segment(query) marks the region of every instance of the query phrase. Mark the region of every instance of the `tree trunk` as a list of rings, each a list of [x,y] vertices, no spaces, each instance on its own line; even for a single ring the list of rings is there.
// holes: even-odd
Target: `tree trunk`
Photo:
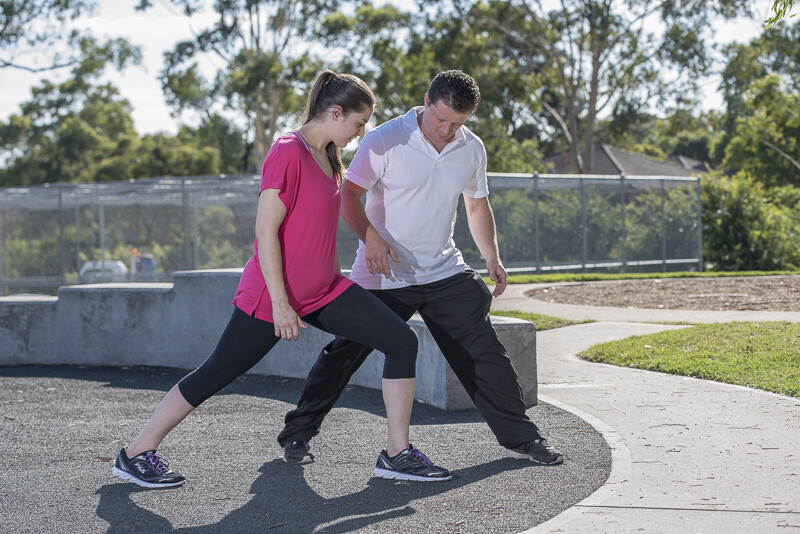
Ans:
[[[266,156],[267,148],[267,142],[265,129],[263,87],[256,91],[255,98],[255,124],[254,124],[256,135],[256,151],[258,162],[263,162]]]
[[[599,59],[600,53],[595,48],[592,52],[592,72],[590,86],[589,100],[587,110],[587,117],[585,133],[586,137],[586,146],[585,171],[590,174],[595,172],[594,165],[594,149],[595,145],[594,134],[599,81],[599,71],[601,67]]]

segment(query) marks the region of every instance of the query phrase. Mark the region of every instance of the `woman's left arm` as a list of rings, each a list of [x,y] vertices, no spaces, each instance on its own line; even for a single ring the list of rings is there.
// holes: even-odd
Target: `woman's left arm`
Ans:
[[[290,304],[286,290],[283,273],[282,260],[283,253],[278,236],[278,231],[287,213],[286,207],[280,199],[278,189],[263,189],[260,195],[259,200],[256,224],[256,235],[258,246],[258,257],[262,272],[272,303],[273,322],[276,336],[288,340],[298,340],[300,328],[307,328]]]

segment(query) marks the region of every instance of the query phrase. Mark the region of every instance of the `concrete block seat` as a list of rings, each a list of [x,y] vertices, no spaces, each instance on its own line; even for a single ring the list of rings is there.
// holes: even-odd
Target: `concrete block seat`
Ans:
[[[0,297],[0,365],[41,364],[71,364],[125,366],[159,366],[193,369],[211,352],[231,313],[231,301],[241,274],[241,269],[176,272],[172,283],[114,283],[60,287],[57,297]],[[421,319],[417,315],[409,322],[421,340],[417,364],[416,399],[445,410],[472,409],[473,404],[449,367]],[[492,322],[506,348],[519,375],[527,406],[537,404],[536,328],[531,322],[505,317],[492,317]],[[297,342],[279,344],[249,372],[305,379],[320,350],[333,336],[309,326]],[[352,379],[351,384],[380,389],[384,355],[374,351]]]

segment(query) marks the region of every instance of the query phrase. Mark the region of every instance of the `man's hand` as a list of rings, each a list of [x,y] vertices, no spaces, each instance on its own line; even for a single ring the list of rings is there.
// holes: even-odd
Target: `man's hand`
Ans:
[[[389,256],[395,263],[399,263],[399,258],[394,250],[378,233],[371,225],[367,230],[365,240],[365,258],[368,269],[371,274],[380,274],[388,279],[391,275],[390,265],[388,259]]]
[[[498,297],[503,293],[507,286],[508,280],[508,276],[506,271],[502,264],[498,262],[493,264],[487,263],[487,269],[491,280],[495,282],[495,287],[492,293],[493,297]]]

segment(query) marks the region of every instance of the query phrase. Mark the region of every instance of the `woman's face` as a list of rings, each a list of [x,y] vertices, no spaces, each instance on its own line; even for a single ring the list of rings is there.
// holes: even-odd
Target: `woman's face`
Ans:
[[[333,112],[333,141],[339,148],[344,148],[357,137],[362,137],[365,133],[365,126],[373,115],[373,106],[367,106],[362,110],[343,114],[340,108],[334,108]]]

